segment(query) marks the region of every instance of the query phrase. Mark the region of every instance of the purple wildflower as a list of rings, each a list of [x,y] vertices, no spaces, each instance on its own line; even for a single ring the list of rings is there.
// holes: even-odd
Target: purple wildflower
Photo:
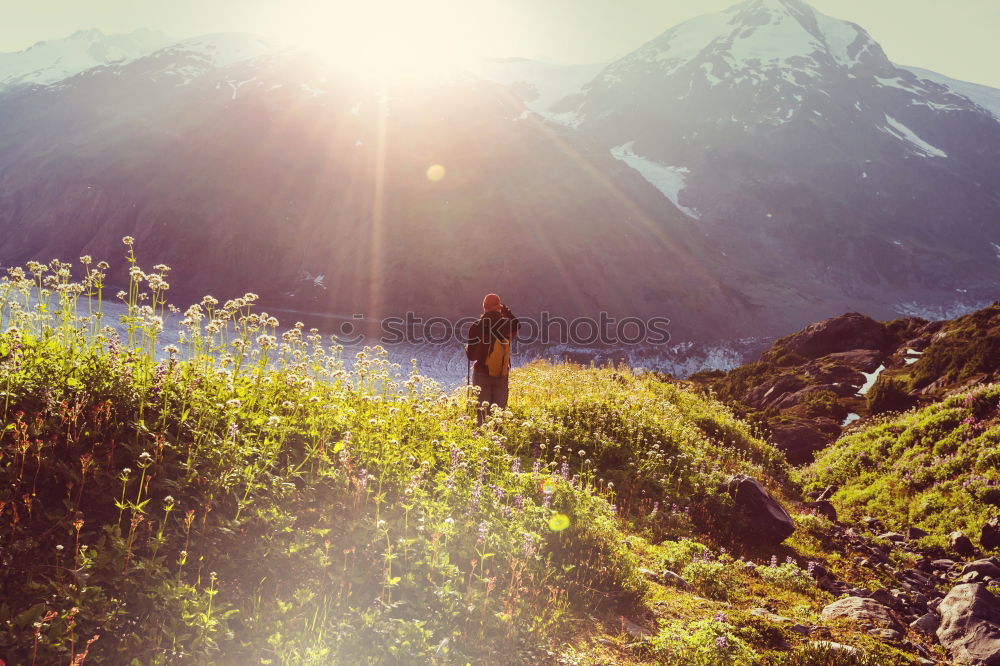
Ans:
[[[478,509],[481,495],[482,485],[478,479],[472,488],[471,495],[471,503],[470,508],[474,510]]]

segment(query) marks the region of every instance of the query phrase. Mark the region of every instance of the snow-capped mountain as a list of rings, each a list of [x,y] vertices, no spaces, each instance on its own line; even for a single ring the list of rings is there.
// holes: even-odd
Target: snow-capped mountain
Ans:
[[[555,118],[598,141],[691,218],[731,261],[761,275],[792,283],[833,285],[850,296],[879,299],[902,290],[915,292],[906,302],[952,303],[960,293],[974,305],[993,296],[999,268],[992,244],[1000,244],[1000,124],[988,110],[989,96],[984,91],[934,79],[895,65],[862,27],[825,16],[800,0],[749,0],[725,10],[680,24],[607,67],[580,91],[551,106]]]
[[[94,67],[124,62],[150,53],[171,43],[171,39],[161,32],[142,29],[125,34],[107,35],[99,30],[92,29],[79,31],[63,39],[39,42],[28,48],[18,52],[0,53],[0,89],[13,86],[35,84],[44,85],[54,83]]]
[[[280,49],[263,38],[243,33],[218,33],[178,42],[155,52],[139,65],[148,69],[150,78],[176,84],[188,83],[206,74],[230,67],[236,64],[275,54]]]

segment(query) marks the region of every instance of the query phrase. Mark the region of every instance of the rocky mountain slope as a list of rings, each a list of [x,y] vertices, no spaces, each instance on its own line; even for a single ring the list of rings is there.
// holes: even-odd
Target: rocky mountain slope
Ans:
[[[580,92],[551,107],[574,127],[597,139],[615,155],[644,174],[671,198],[733,263],[746,262],[758,273],[804,284],[833,284],[853,296],[933,303],[992,301],[999,259],[1000,231],[996,225],[1000,178],[994,166],[1000,154],[1000,123],[990,112],[957,90],[896,66],[862,27],[822,15],[800,0],[753,0],[680,24],[606,68]]]
[[[854,312],[819,322],[775,342],[758,360],[729,372],[712,371],[695,374],[689,379],[710,389],[735,406],[745,416],[761,423],[793,463],[805,462],[844,432],[883,412],[898,411],[944,399],[950,395],[996,381],[1000,375],[1000,302],[955,320],[930,322],[912,317],[882,323]]]
[[[923,68],[911,67],[903,67],[919,77],[946,87],[966,97],[994,115],[994,117],[1000,118],[1000,90],[991,87],[959,80]]]
[[[914,630],[940,642],[956,664],[994,664],[1000,657],[1000,600],[993,593],[1000,582],[1000,560],[991,555],[1000,545],[1000,478],[997,473],[996,452],[1000,437],[1000,388],[995,384],[977,386],[926,408],[877,423],[841,438],[821,453],[806,475],[807,487],[845,521],[859,526],[849,532],[871,531],[879,544],[859,565],[866,570],[891,572],[897,589],[861,590],[853,594],[898,611]],[[891,563],[902,556],[912,564],[907,570]]]

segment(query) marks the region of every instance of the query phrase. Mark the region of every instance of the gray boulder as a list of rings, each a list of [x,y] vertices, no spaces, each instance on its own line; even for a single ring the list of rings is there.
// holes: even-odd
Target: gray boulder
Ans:
[[[805,503],[805,506],[819,514],[824,516],[833,522],[837,522],[837,513],[835,508],[832,503],[826,500],[817,500],[817,501]]]
[[[910,627],[917,632],[927,636],[934,636],[940,624],[940,617],[935,612],[929,612],[910,623]]]
[[[905,542],[906,538],[903,534],[896,532],[889,531],[880,534],[876,536],[877,539],[886,540],[899,543]]]
[[[987,666],[1000,666],[1000,601],[980,583],[955,585],[937,608],[942,618],[936,634],[940,642],[946,649],[952,659],[959,663],[980,664]]]
[[[949,535],[949,539],[953,550],[963,557],[975,557],[975,549],[971,541],[962,531],[956,530]]]
[[[982,528],[980,538],[980,544],[983,549],[991,550],[1000,548],[1000,518],[994,517],[985,523]]]
[[[690,591],[694,588],[680,575],[670,570],[662,570],[662,577],[663,581],[679,588]]]
[[[810,644],[814,647],[828,650],[830,652],[837,653],[841,653],[852,656],[858,656],[862,653],[855,647],[838,643],[831,641],[814,641]]]
[[[891,609],[869,598],[853,597],[845,597],[826,606],[820,615],[825,619],[844,617],[854,620],[863,626],[892,630],[905,633],[905,628]]]
[[[962,570],[962,574],[963,582],[985,582],[991,580],[1000,580],[1000,561],[995,557],[990,557],[977,560],[966,564]]]
[[[894,599],[891,593],[885,589],[878,589],[871,592],[868,597],[878,603],[888,607],[894,603]]]
[[[830,484],[816,497],[816,501],[829,501],[838,490],[838,486]]]
[[[776,545],[794,533],[794,524],[789,514],[782,506],[764,487],[760,482],[748,476],[740,474],[733,477],[728,484],[728,489],[740,511],[750,519],[751,534],[763,543]]]
[[[812,324],[798,333],[782,340],[783,346],[787,351],[809,358],[816,358],[830,354],[855,350],[882,350],[887,342],[885,327],[877,321],[858,313],[849,313]]]

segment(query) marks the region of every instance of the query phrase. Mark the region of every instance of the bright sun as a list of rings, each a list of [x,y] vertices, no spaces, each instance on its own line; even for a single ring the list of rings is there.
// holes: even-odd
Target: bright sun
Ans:
[[[284,30],[286,40],[304,45],[330,59],[367,75],[391,78],[417,78],[437,76],[455,70],[476,55],[476,49],[467,33],[443,3],[414,0],[375,0],[346,2],[337,0],[305,2],[305,11],[295,13]]]

